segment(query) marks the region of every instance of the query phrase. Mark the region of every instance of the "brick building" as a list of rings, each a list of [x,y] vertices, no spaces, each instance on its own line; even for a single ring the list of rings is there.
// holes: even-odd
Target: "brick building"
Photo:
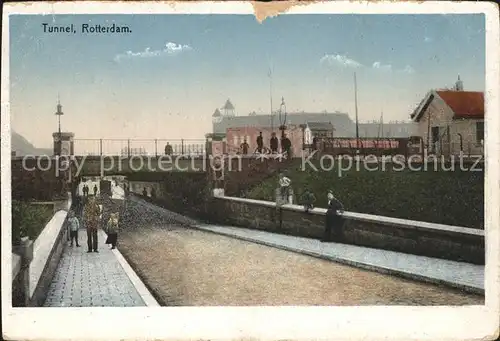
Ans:
[[[454,88],[445,90],[431,90],[424,98],[415,110],[411,115],[412,120],[418,124],[418,131],[417,135],[422,138],[424,146],[432,153],[448,156],[451,155],[459,155],[461,151],[467,155],[481,155],[484,151],[484,92],[463,91],[463,84],[459,78]]]

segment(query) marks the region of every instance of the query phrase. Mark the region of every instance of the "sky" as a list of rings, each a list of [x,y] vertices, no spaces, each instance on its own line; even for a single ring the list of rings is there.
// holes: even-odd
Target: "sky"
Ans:
[[[281,15],[259,23],[253,15],[171,15],[10,15],[10,96],[12,128],[38,147],[51,147],[52,133],[57,131],[56,105],[59,97],[63,107],[62,130],[75,133],[75,139],[108,138],[181,139],[202,138],[212,129],[212,113],[229,98],[235,106],[237,115],[246,115],[251,112],[270,113],[270,81],[272,77],[273,110],[277,110],[283,96],[287,111],[332,112],[336,110],[347,113],[354,119],[354,72],[357,79],[359,121],[378,120],[383,110],[385,120],[408,120],[411,112],[430,89],[453,86],[459,74],[467,91],[485,91],[485,20],[483,14],[357,15],[349,14]],[[81,34],[81,24],[108,26],[113,24],[130,27],[131,34]],[[43,31],[43,23],[59,26],[73,25],[78,33],[48,33]]]

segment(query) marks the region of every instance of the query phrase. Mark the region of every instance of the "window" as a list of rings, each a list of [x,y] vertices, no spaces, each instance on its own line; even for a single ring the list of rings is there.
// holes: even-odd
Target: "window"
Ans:
[[[432,139],[432,143],[439,141],[440,130],[439,127],[432,127],[431,130]]]
[[[476,122],[476,142],[479,143],[484,140],[484,121],[482,122]]]

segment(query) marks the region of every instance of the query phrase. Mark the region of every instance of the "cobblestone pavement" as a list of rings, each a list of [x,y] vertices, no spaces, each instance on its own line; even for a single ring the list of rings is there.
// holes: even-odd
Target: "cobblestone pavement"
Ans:
[[[106,235],[101,229],[98,236],[99,246],[99,253],[87,253],[86,230],[79,230],[79,237],[80,247],[72,246],[66,246],[51,284],[44,307],[118,307],[145,306],[144,302],[114,254],[105,243]]]
[[[408,280],[394,276],[366,270],[246,241],[187,227],[198,223],[141,200],[135,199],[129,205],[129,227],[120,234],[119,248],[141,277],[156,294],[163,304],[171,306],[260,305],[457,305],[484,304],[483,295],[469,294],[456,289]],[[375,255],[365,252],[363,257],[371,259]],[[222,228],[212,225],[213,230]]]
[[[479,295],[469,294],[456,289],[402,279],[397,277],[357,268],[292,252],[198,230],[157,226],[132,229],[123,232],[120,237],[120,250],[134,266],[139,275],[155,294],[162,304],[170,306],[201,306],[286,305],[461,305],[484,304],[484,298]]]
[[[201,224],[196,227],[200,229],[265,245],[310,255],[362,268],[373,270],[380,270],[415,280],[420,280],[432,283],[445,283],[450,286],[480,294],[484,294],[484,266],[448,260],[415,255],[353,245],[336,243],[324,243],[319,240],[285,235],[263,231],[227,226],[222,226]]]

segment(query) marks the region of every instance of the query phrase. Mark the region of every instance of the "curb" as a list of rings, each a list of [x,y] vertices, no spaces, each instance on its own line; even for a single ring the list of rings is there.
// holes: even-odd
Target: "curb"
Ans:
[[[401,278],[419,281],[422,282],[446,286],[462,290],[468,293],[483,295],[485,294],[485,290],[481,288],[440,279],[408,272],[396,269],[363,263],[339,257],[330,256],[315,252],[296,248],[265,241],[254,238],[235,235],[227,232],[214,231],[199,225],[193,227],[201,231],[208,232],[233,238],[245,241],[272,247],[283,250],[305,255],[330,261],[383,274],[394,275]]]
[[[136,290],[147,307],[160,307],[160,305],[133,269],[123,256],[119,250],[115,248],[115,249],[111,250],[120,264],[127,275],[127,276]],[[102,230],[100,230],[104,236],[108,235]]]

